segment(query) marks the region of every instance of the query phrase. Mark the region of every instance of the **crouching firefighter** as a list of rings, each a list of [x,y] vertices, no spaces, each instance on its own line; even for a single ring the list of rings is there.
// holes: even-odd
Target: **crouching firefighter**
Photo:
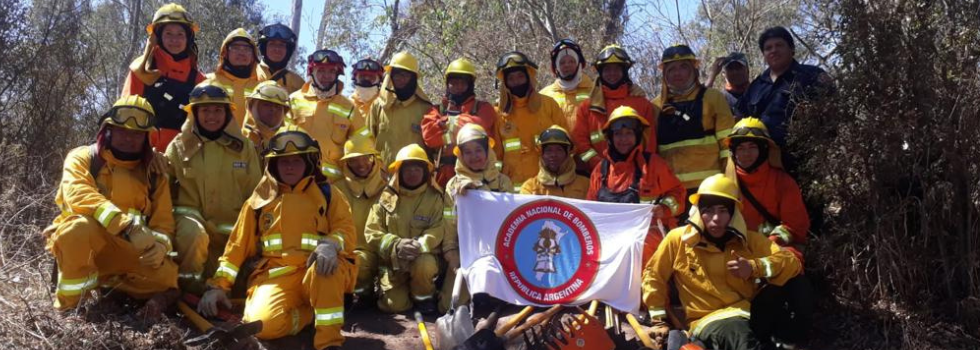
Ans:
[[[169,185],[165,175],[151,172],[149,164],[154,157],[147,134],[154,129],[154,114],[151,105],[142,97],[131,95],[119,99],[103,117],[95,144],[76,148],[69,153],[64,164],[62,179],[55,199],[61,213],[44,232],[47,250],[54,255],[58,268],[54,307],[60,311],[76,308],[89,291],[100,285],[113,288],[139,299],[150,298],[177,287],[177,266],[170,258],[174,225]]]
[[[242,209],[219,263],[218,268],[198,306],[198,310],[205,316],[215,315],[219,305],[230,306],[227,294],[238,278],[248,278],[248,285],[243,322],[261,321],[262,327],[255,337],[266,340],[294,335],[312,322],[315,328],[314,346],[318,349],[339,349],[345,339],[340,333],[344,322],[344,291],[351,289],[355,279],[354,250],[356,241],[350,210],[346,199],[340,191],[330,186],[319,170],[320,148],[311,137],[299,128],[292,126],[283,129],[274,136],[265,156],[268,160],[264,176]]]

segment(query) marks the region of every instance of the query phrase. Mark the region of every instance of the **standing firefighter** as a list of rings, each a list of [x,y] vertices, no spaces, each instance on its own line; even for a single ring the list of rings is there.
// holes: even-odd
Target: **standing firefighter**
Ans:
[[[443,195],[431,176],[435,166],[427,159],[425,151],[418,145],[411,144],[402,148],[388,168],[391,178],[378,203],[373,206],[369,214],[365,231],[368,244],[378,256],[379,276],[381,295],[377,305],[383,311],[393,313],[405,312],[414,306],[421,312],[432,315],[436,310],[436,290],[435,279],[438,275],[443,237],[443,216],[444,202]]]
[[[265,340],[294,335],[312,322],[315,328],[314,346],[318,349],[339,349],[345,339],[340,333],[344,322],[344,291],[349,290],[354,282],[354,243],[356,239],[349,206],[343,194],[328,184],[318,170],[320,150],[314,140],[298,128],[292,127],[282,130],[271,140],[265,174],[251,196],[242,208],[214,277],[208,281],[208,288],[197,308],[205,316],[217,315],[218,306],[231,307],[227,294],[238,278],[248,278],[248,289],[243,322],[262,321],[262,329],[255,337]]]
[[[608,121],[602,127],[603,137],[611,142],[602,156],[602,160],[592,172],[587,199],[603,202],[618,203],[650,203],[654,204],[652,221],[643,248],[642,261],[644,265],[656,250],[667,230],[676,226],[676,216],[682,214],[685,208],[683,198],[686,193],[680,182],[669,169],[666,162],[657,155],[645,151],[648,140],[647,135],[650,127],[646,119],[631,107],[622,106],[613,111]]]
[[[469,189],[509,193],[514,191],[514,186],[508,177],[500,172],[496,165],[496,156],[492,150],[495,142],[487,133],[483,127],[477,124],[467,124],[461,128],[456,137],[456,144],[453,151],[457,158],[455,166],[455,175],[448,182],[446,187],[445,206],[443,214],[445,233],[442,244],[443,256],[447,263],[447,270],[440,296],[439,311],[443,313],[450,309],[456,272],[460,266],[459,245],[457,227],[457,211],[455,205],[457,196],[464,195]],[[465,291],[461,291],[460,303],[468,303],[468,297]]]
[[[287,26],[278,23],[264,27],[260,30],[258,44],[261,60],[257,67],[258,81],[272,80],[284,88],[290,93],[297,91],[303,86],[305,82],[302,77],[288,68],[296,48],[297,37],[293,31]]]
[[[540,134],[537,141],[541,154],[539,165],[540,169],[537,176],[525,181],[520,190],[520,194],[547,195],[578,199],[585,199],[590,188],[590,179],[576,174],[574,155],[574,147],[569,133],[562,127],[553,125]]]
[[[203,83],[191,91],[190,105],[186,106],[188,117],[182,131],[167,149],[166,155],[171,165],[171,187],[176,189],[173,195],[177,260],[179,264],[179,283],[182,290],[198,294],[203,292],[205,282],[214,272],[242,205],[248,198],[261,177],[261,164],[252,143],[243,137],[234,122],[230,100],[224,90],[216,86]]]
[[[172,140],[180,131],[186,117],[186,112],[181,108],[188,103],[190,91],[206,77],[198,70],[198,51],[195,39],[198,27],[181,5],[174,3],[169,3],[157,10],[152,21],[145,29],[149,35],[143,55],[135,59],[129,66],[130,73],[125,81],[122,91],[123,95],[141,95],[152,105],[156,115],[155,130],[150,133],[150,144],[159,151],[164,151]]]
[[[354,91],[350,98],[360,113],[361,123],[366,126],[366,119],[369,114],[372,105],[379,95],[381,82],[384,76],[384,71],[380,63],[370,58],[357,61],[352,67],[352,79],[354,86]]]
[[[543,95],[553,98],[561,108],[566,121],[566,125],[571,126],[576,125],[576,117],[580,104],[588,98],[593,87],[594,83],[590,77],[584,73],[586,61],[581,49],[577,43],[570,39],[562,39],[555,44],[551,52],[551,69],[556,79],[554,83],[543,88],[539,92]]]
[[[497,118],[496,112],[491,104],[477,99],[474,92],[476,77],[476,67],[468,60],[463,58],[454,61],[446,68],[445,76],[446,94],[441,103],[432,107],[422,121],[422,133],[425,144],[428,148],[437,150],[436,155],[437,183],[443,187],[454,175],[454,169],[457,163],[457,157],[454,153],[456,135],[465,124],[476,123],[486,130],[495,131],[494,124]]]
[[[108,286],[137,298],[149,298],[177,287],[177,265],[170,259],[174,226],[169,184],[165,175],[151,172],[148,164],[154,158],[147,133],[154,128],[153,109],[143,97],[131,95],[119,99],[103,117],[95,144],[76,148],[69,153],[64,164],[62,179],[55,198],[61,213],[45,231],[46,249],[54,255],[58,268],[58,280],[54,306],[59,310],[73,309],[93,289],[99,286]]]
[[[372,135],[376,136],[376,145],[380,153],[383,164],[390,164],[395,161],[396,152],[409,144],[424,145],[421,125],[423,117],[433,106],[419,84],[419,67],[418,60],[407,52],[398,52],[385,68],[387,74],[382,85],[382,92],[372,105],[370,113],[367,117],[367,124]]]
[[[359,122],[363,119],[351,100],[341,94],[344,86],[339,78],[346,66],[342,57],[333,50],[321,49],[308,56],[308,73],[311,79],[300,90],[290,94],[292,122],[308,131],[319,144],[321,152],[320,170],[332,183],[342,178],[342,173],[338,163],[343,154],[344,143],[355,134],[367,135],[367,129]]]
[[[223,41],[220,51],[216,71],[208,74],[208,79],[213,84],[225,89],[230,97],[234,108],[233,113],[237,127],[241,128],[244,124],[244,116],[247,108],[245,98],[252,93],[259,80],[256,71],[258,64],[258,50],[252,37],[243,28],[238,28],[229,33]]]
[[[247,110],[245,116],[245,123],[241,130],[242,134],[251,141],[258,154],[262,154],[268,147],[269,141],[284,124],[286,114],[290,109],[288,94],[286,90],[273,81],[264,81],[258,85],[246,99]]]
[[[535,146],[537,136],[552,125],[567,126],[561,109],[553,99],[537,92],[534,88],[538,66],[522,53],[514,51],[504,54],[498,62],[496,74],[500,87],[500,98],[498,106],[498,113],[500,118],[496,124],[497,133],[503,144],[497,146],[498,151],[502,147],[502,170],[514,183],[516,192],[523,182],[537,175],[540,150]]]
[[[673,171],[689,192],[693,192],[704,179],[712,175],[720,173],[729,154],[728,150],[721,144],[721,140],[729,134],[734,123],[732,113],[722,93],[717,90],[703,85],[699,82],[698,61],[693,51],[687,45],[675,45],[664,50],[660,66],[664,77],[662,93],[652,102],[661,110],[658,118],[657,131],[658,152],[668,163]]]
[[[703,181],[698,190],[690,199],[693,206],[689,223],[670,232],[643,272],[642,295],[653,322],[651,337],[665,341],[669,330],[665,320],[670,280],[674,282],[684,309],[691,338],[704,343],[708,349],[741,350],[776,349],[770,337],[759,324],[765,323],[767,329],[793,327],[793,323],[779,323],[791,313],[772,301],[779,299],[774,294],[803,270],[800,262],[794,255],[755,231],[746,230],[738,198],[739,192],[734,182],[719,173]]]
[[[628,106],[639,113],[650,126],[654,123],[658,110],[647,98],[643,89],[631,81],[629,71],[634,62],[623,48],[616,45],[609,45],[600,52],[594,64],[599,78],[591,92],[589,99],[583,101],[579,109],[576,124],[572,129],[573,139],[581,161],[585,166],[586,171],[591,172],[603,157],[597,157],[605,152],[608,147],[608,140],[604,137],[603,127],[610,118],[610,113],[621,106]],[[642,135],[650,141],[645,144],[645,152],[655,153],[656,140],[656,130],[652,128],[646,131],[650,136]]]
[[[359,305],[369,305],[370,301],[375,299],[375,280],[377,276],[379,257],[369,246],[365,234],[365,228],[369,214],[372,208],[378,201],[385,186],[386,182],[377,151],[374,147],[374,140],[369,136],[354,136],[344,144],[344,155],[340,160],[340,165],[345,179],[334,184],[344,193],[351,206],[357,239],[355,253],[358,257],[358,267],[357,282],[353,292],[357,298]]]

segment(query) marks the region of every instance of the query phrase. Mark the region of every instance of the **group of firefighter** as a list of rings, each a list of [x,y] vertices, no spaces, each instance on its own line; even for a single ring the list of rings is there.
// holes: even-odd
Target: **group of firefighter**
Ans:
[[[56,200],[61,213],[43,233],[58,268],[54,307],[72,311],[94,290],[117,290],[159,309],[173,302],[176,291],[201,297],[196,310],[208,318],[231,306],[231,298],[245,298],[243,321],[262,320],[259,340],[293,336],[312,323],[316,349],[340,348],[345,314],[353,305],[373,305],[390,314],[416,309],[428,314],[447,311],[459,260],[455,199],[472,190],[555,196],[605,202],[653,204],[651,229],[643,245],[643,305],[651,335],[662,340],[670,328],[686,328],[691,338],[719,350],[790,348],[807,340],[812,303],[809,284],[801,273],[809,222],[799,187],[783,166],[788,130],[795,107],[817,97],[828,84],[823,70],[796,62],[793,36],[781,26],[764,31],[757,42],[769,68],[750,81],[746,56],[737,52],[713,61],[707,85],[699,80],[700,61],[687,45],[675,45],[664,50],[661,61],[662,89],[652,102],[631,75],[632,58],[621,46],[607,45],[590,62],[574,40],[560,40],[550,53],[554,84],[538,89],[538,66],[520,51],[502,54],[495,69],[500,91],[495,104],[476,98],[477,67],[465,57],[451,62],[444,72],[445,90],[440,99],[430,99],[421,88],[419,62],[410,52],[396,53],[386,65],[367,58],[353,64],[353,96],[343,96],[345,60],[335,51],[321,48],[307,57],[306,78],[288,69],[298,40],[287,25],[263,27],[255,41],[243,28],[234,30],[224,39],[215,71],[204,76],[198,69],[197,24],[179,4],[167,4],[154,13],[144,54],[132,63],[121,97],[102,117],[95,143],[72,150],[66,158]],[[671,304],[683,306],[684,321],[671,323]],[[727,81],[723,92],[709,86],[722,70]]]

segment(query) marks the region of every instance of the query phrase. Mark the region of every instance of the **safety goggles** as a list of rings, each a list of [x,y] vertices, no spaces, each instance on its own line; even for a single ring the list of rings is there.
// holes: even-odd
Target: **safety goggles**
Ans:
[[[318,149],[316,142],[308,135],[302,132],[296,131],[286,131],[277,134],[270,140],[267,151],[270,156],[294,154],[312,152]]]
[[[155,118],[152,113],[140,108],[128,106],[122,106],[118,107],[114,107],[102,116],[103,120],[108,119],[111,124],[132,129],[140,129],[144,130],[152,128],[155,126]]]
[[[288,95],[285,90],[271,85],[263,85],[265,86],[260,86],[255,90],[255,94],[259,95],[265,99],[270,100],[280,101],[283,103],[288,103]]]
[[[227,99],[228,95],[226,91],[222,88],[217,86],[212,85],[196,86],[190,93],[190,98],[195,99],[207,98],[216,99]]]
[[[568,135],[560,130],[556,129],[548,129],[539,135],[538,142],[539,145],[552,144],[560,144],[571,145],[571,141]]]
[[[291,42],[296,40],[296,37],[292,30],[285,26],[280,24],[275,25],[267,26],[260,31],[260,38],[265,40],[278,39],[289,41]]]
[[[498,61],[496,69],[500,70],[511,67],[520,66],[529,66],[535,69],[538,68],[536,64],[528,59],[523,53],[517,52],[511,52],[503,55]]]
[[[629,56],[623,48],[617,47],[610,47],[601,51],[597,59],[597,64],[610,63],[633,63]]]
[[[362,60],[355,63],[352,67],[355,73],[361,73],[372,72],[380,74],[384,70],[379,63],[371,60]]]
[[[193,22],[190,16],[185,12],[176,12],[159,13],[153,18],[152,23],[167,22],[182,22],[191,23]]]
[[[768,138],[770,137],[767,131],[763,129],[759,128],[751,127],[742,127],[733,130],[731,136],[746,136],[763,137]]]
[[[631,118],[623,118],[615,121],[610,125],[609,129],[613,131],[617,131],[621,129],[630,129],[635,130],[639,128],[641,124],[638,120]]]
[[[314,64],[333,64],[345,66],[343,59],[340,55],[335,52],[331,50],[319,50],[311,54],[308,59],[309,63]]]
[[[552,52],[557,52],[564,48],[570,48],[577,51],[580,50],[580,46],[576,43],[570,39],[560,39],[553,47]]]

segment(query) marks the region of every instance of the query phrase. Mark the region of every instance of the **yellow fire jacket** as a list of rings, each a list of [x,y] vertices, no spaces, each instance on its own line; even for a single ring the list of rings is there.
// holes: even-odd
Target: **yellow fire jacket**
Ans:
[[[213,84],[222,87],[228,94],[231,98],[234,109],[233,114],[235,118],[237,127],[240,128],[244,125],[244,117],[247,106],[245,97],[253,92],[254,88],[260,81],[257,75],[256,70],[259,55],[257,47],[254,41],[242,28],[238,28],[227,35],[222,44],[219,55],[216,71],[207,75],[207,80]],[[223,69],[229,44],[238,37],[246,40],[251,43],[254,49],[254,59],[252,65],[249,70],[252,72],[248,78],[239,78]]]
[[[306,83],[300,90],[291,94],[290,99],[292,123],[301,127],[305,130],[319,143],[321,152],[321,171],[333,182],[343,177],[339,164],[339,160],[343,155],[343,144],[352,136],[356,134],[367,135],[368,131],[360,121],[360,113],[348,98],[338,94],[332,96],[326,99],[320,99],[311,83]],[[343,89],[343,84],[338,81],[338,91]]]
[[[443,226],[443,212],[444,204],[443,193],[431,181],[413,190],[400,189],[398,185],[398,177],[396,173],[382,193],[378,203],[373,206],[368,216],[365,234],[369,247],[378,254],[382,262],[391,263],[391,256],[398,239],[405,238],[415,239],[420,243],[422,252],[437,255],[441,254],[441,245],[444,237]]]

